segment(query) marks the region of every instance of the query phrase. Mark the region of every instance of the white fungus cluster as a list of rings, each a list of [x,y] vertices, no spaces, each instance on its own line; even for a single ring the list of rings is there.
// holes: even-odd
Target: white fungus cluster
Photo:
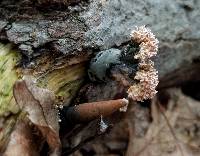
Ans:
[[[145,27],[146,26],[142,26],[140,27],[136,27],[136,29],[131,32],[131,38],[134,42],[139,43],[140,51],[134,57],[135,59],[139,59],[141,62],[145,61],[153,56],[155,56],[157,53],[158,49],[158,45],[159,41],[155,38],[155,36],[151,31],[150,29]]]
[[[158,84],[158,73],[154,67],[154,63],[150,60],[151,57],[156,55],[158,50],[158,41],[155,37],[155,35],[151,32],[152,31],[144,26],[140,26],[142,27],[136,27],[136,30],[132,31],[131,33],[131,37],[132,41],[138,43],[140,48],[139,52],[134,56],[134,59],[138,59],[139,61],[138,71],[136,72],[136,76],[133,78],[138,81],[140,81],[139,82],[132,85],[127,91],[130,98],[137,101],[142,101],[144,100],[153,98],[156,93],[157,93],[156,88]]]

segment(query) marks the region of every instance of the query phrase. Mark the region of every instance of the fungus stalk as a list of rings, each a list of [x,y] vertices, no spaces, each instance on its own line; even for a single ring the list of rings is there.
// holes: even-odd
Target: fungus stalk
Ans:
[[[134,79],[139,82],[134,84],[128,89],[128,96],[134,100],[138,101],[142,101],[144,100],[153,98],[156,93],[157,93],[156,88],[158,84],[158,73],[154,67],[154,63],[150,60],[151,57],[156,55],[158,50],[158,41],[155,37],[155,35],[151,32],[152,31],[144,26],[140,26],[142,27],[136,27],[136,30],[132,31],[131,34],[131,40],[134,42],[138,43],[140,48],[139,52],[133,58],[139,60],[139,64],[138,69],[134,78]]]

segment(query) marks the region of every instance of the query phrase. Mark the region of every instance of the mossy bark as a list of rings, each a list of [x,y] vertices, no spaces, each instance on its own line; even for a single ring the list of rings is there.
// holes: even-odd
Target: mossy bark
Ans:
[[[37,66],[35,65],[24,68],[20,63],[22,58],[20,54],[16,49],[12,48],[12,44],[0,44],[0,73],[1,71],[0,80],[0,119],[2,122],[0,134],[0,152],[4,148],[15,125],[21,113],[19,108],[14,99],[13,94],[13,86],[15,82],[19,79],[23,78],[23,76],[28,75],[35,77],[37,85],[42,88],[46,88],[55,93],[56,97],[56,104],[61,107],[68,105],[74,97],[82,84],[84,82],[84,78],[86,74],[86,69],[85,65],[88,58],[86,57],[76,58],[66,61],[64,57],[59,59],[59,65],[56,65],[52,57],[47,56],[40,57],[33,61]]]

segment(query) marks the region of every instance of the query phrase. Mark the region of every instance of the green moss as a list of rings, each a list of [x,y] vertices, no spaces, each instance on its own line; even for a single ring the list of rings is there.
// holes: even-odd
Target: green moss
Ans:
[[[54,61],[56,58],[48,56],[47,57],[39,58],[37,66],[35,70],[25,69],[22,70],[22,73],[33,75],[37,79],[37,83],[39,87],[46,88],[54,92],[57,98],[57,103],[63,103],[66,105],[68,105],[74,97],[82,84],[83,81],[86,74],[85,62],[80,63],[72,65],[65,65],[65,63],[57,68]],[[13,91],[13,86],[15,82],[19,77],[18,77],[16,65],[21,57],[17,52],[13,50],[10,44],[6,45],[0,44],[0,116],[10,113],[16,113],[19,111],[14,99],[12,91]],[[39,73],[44,70],[45,72],[40,75],[33,73]],[[30,70],[30,73],[26,72]],[[65,62],[65,60],[62,61]]]
[[[9,44],[6,45],[0,44],[0,119],[4,121],[3,123],[3,127],[0,134],[0,151],[2,150],[8,141],[10,135],[17,121],[22,118],[24,119],[24,116],[21,116],[22,112],[20,112],[18,107],[13,96],[13,86],[15,82],[19,77],[18,71],[20,70],[21,75],[25,74],[32,75],[37,79],[37,85],[40,87],[46,88],[52,91],[57,95],[57,99],[56,103],[60,103],[63,104],[68,105],[74,97],[79,89],[84,79],[86,72],[85,62],[69,65],[65,64],[66,59],[60,60],[64,62],[63,66],[56,67],[55,58],[50,56],[41,58],[38,59],[39,65],[38,63],[35,70],[28,69],[22,69],[16,67],[16,66],[21,58],[19,53],[13,50],[11,45]],[[36,74],[41,73],[43,74]]]
[[[20,56],[16,51],[12,50],[12,48],[10,44],[5,45],[1,44],[0,45],[0,116],[4,115],[10,112],[15,113],[19,112],[18,111],[18,109],[15,103],[13,96],[13,91],[12,93],[13,86],[15,82],[18,78],[17,72],[15,67],[20,58]]]

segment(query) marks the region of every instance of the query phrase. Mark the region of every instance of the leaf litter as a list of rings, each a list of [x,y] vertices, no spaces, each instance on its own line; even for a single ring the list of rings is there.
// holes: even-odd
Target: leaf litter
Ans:
[[[153,99],[148,103],[148,106],[144,106],[140,103],[133,102],[129,104],[129,107],[125,115],[124,119],[119,122],[115,124],[112,130],[108,135],[102,136],[85,145],[79,150],[70,155],[73,156],[82,156],[93,153],[93,155],[98,156],[106,155],[107,156],[118,156],[122,155],[129,156],[200,156],[200,124],[199,120],[200,114],[200,102],[182,93],[181,88],[172,88],[164,90],[164,94],[159,94]],[[167,94],[167,99],[161,100],[160,96],[165,99]]]
[[[141,156],[198,156],[200,153],[200,102],[182,93],[181,89],[177,88],[171,88],[164,91],[168,98],[163,101],[159,98],[166,95],[162,94],[159,94],[151,101],[147,107],[142,106],[141,103],[132,102],[122,120],[115,124],[112,130],[108,135],[102,136],[85,145],[71,155],[74,156],[83,156],[87,153],[92,153],[95,155],[110,155]],[[49,145],[50,149],[51,155],[60,155],[61,145],[59,135],[58,113],[54,106],[54,100],[55,98],[53,93],[46,89],[37,87],[32,78],[28,77],[24,79],[16,82],[14,86],[14,96],[17,103],[23,112],[27,112],[27,119],[30,121],[25,123],[26,119],[19,120],[12,134],[5,153],[6,154],[12,151],[22,151],[27,154],[32,155],[37,155],[38,144],[36,142],[33,136],[33,131],[30,127],[34,126],[38,129],[39,133]],[[19,140],[27,144],[19,143],[19,142]],[[30,154],[30,150],[33,152]]]
[[[156,96],[152,101],[151,106],[151,113],[152,121],[146,132],[146,134],[142,137],[138,137],[134,134],[130,135],[129,142],[129,154],[127,152],[126,156],[131,156],[129,155],[135,156],[196,156],[200,154],[200,139],[199,141],[200,135],[199,131],[200,125],[199,119],[200,113],[200,102],[193,99],[183,94],[180,89],[171,89],[167,90],[168,95],[169,93],[170,98],[165,108],[163,105]]]
[[[59,135],[59,134],[58,111],[54,108],[55,95],[50,91],[49,90],[37,87],[32,77],[27,76],[22,80],[16,81],[13,91],[16,102],[19,106],[22,111],[27,113],[27,116],[31,123],[36,126],[44,138],[47,142],[50,148],[51,155],[59,155],[61,146]]]

